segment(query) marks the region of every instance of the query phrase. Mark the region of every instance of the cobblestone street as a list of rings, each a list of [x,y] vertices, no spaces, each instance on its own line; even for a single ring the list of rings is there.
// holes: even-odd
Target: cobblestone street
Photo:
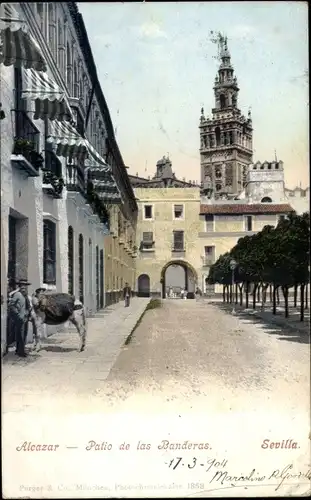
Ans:
[[[296,470],[306,470],[308,459],[309,407],[309,345],[307,336],[243,316],[233,316],[218,305],[212,305],[205,301],[164,300],[161,307],[147,310],[128,344],[123,345],[148,304],[149,299],[134,299],[128,309],[121,303],[109,307],[88,321],[88,340],[85,352],[77,352],[77,337],[75,332],[61,333],[48,338],[39,354],[30,354],[26,360],[17,360],[11,352],[3,362],[2,430],[4,438],[3,452],[5,491],[10,492],[7,498],[57,498],[111,497],[131,495],[129,488],[139,497],[145,494],[135,484],[150,484],[150,493],[158,477],[165,488],[176,487],[181,496],[192,496],[195,490],[217,491],[222,485],[209,485],[212,476],[182,469],[177,474],[167,466],[177,452],[159,450],[158,445],[165,440],[180,442],[212,442],[212,456],[238,466],[237,474],[250,469],[273,471],[277,467],[284,468],[292,461]],[[268,440],[293,440],[299,442],[296,450],[264,450],[261,444]],[[28,452],[24,447],[53,442],[59,452]],[[17,462],[21,471],[17,481],[11,482],[11,464]],[[120,451],[120,443],[129,443],[131,452]],[[184,452],[191,465],[195,451]],[[300,480],[304,492],[308,487],[308,480]],[[149,441],[152,452],[142,451]],[[201,460],[206,460],[206,452],[200,452]],[[281,491],[290,492],[289,483]],[[263,488],[257,490],[260,496],[266,492]],[[227,495],[234,496],[232,488]],[[166,494],[173,495],[168,488]]]
[[[153,413],[168,411],[200,411],[207,412],[250,411],[260,407],[269,411],[309,411],[309,357],[310,353],[308,335],[298,332],[296,336],[284,327],[268,324],[257,318],[233,316],[218,305],[212,305],[204,301],[165,300],[162,307],[148,311],[135,331],[130,343],[125,346],[124,342],[147,306],[148,299],[134,299],[129,309],[120,303],[104,310],[95,317],[88,320],[88,340],[85,352],[77,352],[78,340],[76,332],[60,333],[46,339],[40,354],[31,353],[26,360],[17,359],[12,352],[3,361],[3,412],[28,410],[44,411],[56,411],[58,407],[62,412],[87,411],[94,407],[106,411],[145,411]],[[81,406],[81,399],[88,399],[88,407]]]

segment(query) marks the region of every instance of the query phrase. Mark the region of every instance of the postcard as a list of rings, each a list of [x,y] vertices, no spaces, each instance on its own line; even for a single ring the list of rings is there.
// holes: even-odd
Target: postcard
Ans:
[[[308,31],[306,2],[93,2],[1,3],[0,8],[1,264],[2,430],[2,494],[5,499],[260,497],[307,496],[311,491],[310,381],[310,219],[308,111]]]

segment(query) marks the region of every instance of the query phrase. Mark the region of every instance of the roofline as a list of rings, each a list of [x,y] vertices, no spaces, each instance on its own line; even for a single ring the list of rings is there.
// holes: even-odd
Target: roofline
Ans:
[[[115,136],[112,122],[108,106],[101,87],[98,77],[96,67],[86,29],[82,14],[79,11],[76,2],[69,2],[67,3],[71,18],[76,29],[78,36],[80,47],[85,59],[85,63],[95,86],[95,94],[102,110],[105,123],[110,141],[113,143],[115,152],[117,157],[116,159],[124,169],[127,176],[126,168],[119,148]],[[130,181],[121,174],[121,176],[125,182],[125,186],[135,205],[136,211],[138,208]]]

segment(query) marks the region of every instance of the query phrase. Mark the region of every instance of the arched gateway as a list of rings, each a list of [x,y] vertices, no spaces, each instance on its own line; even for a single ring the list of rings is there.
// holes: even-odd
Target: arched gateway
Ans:
[[[184,269],[185,275],[184,281],[183,285],[184,289],[188,291],[191,298],[194,298],[194,294],[198,281],[198,276],[196,271],[193,266],[184,260],[178,259],[176,260],[172,260],[163,266],[161,273],[160,281],[162,285],[162,298],[166,298],[166,273],[167,269],[171,266],[180,266]]]

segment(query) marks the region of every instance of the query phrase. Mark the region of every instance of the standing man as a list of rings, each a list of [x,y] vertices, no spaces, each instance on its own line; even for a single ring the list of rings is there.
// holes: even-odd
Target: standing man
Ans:
[[[24,295],[26,304],[26,312],[24,330],[24,345],[26,345],[27,341],[29,322],[31,322],[32,326],[33,336],[34,340],[37,337],[36,324],[35,318],[36,320],[35,310],[34,310],[32,297],[28,294],[27,286],[31,284],[27,282],[23,282],[24,284],[20,289],[21,293]]]
[[[20,280],[17,284],[17,288],[10,293],[9,300],[9,312],[13,328],[15,334],[16,348],[16,354],[21,357],[26,357],[25,346],[25,340],[24,336],[25,324],[28,319],[29,312],[27,311],[26,300],[25,295],[27,295],[27,287],[30,283],[25,280]]]
[[[128,307],[130,304],[131,289],[128,283],[126,281],[125,286],[123,291],[125,303],[125,307]]]

